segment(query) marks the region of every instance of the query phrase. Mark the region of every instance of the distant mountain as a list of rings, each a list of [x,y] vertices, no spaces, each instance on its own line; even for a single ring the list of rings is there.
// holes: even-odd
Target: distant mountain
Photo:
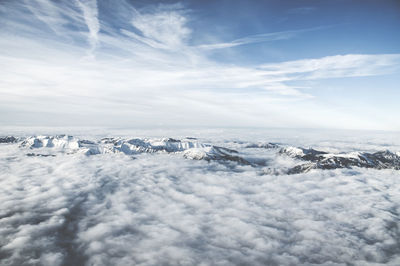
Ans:
[[[295,166],[279,168],[261,158],[250,158],[243,152],[233,149],[200,142],[194,138],[175,139],[171,138],[103,138],[95,141],[75,138],[76,137],[65,135],[57,135],[55,136],[33,136],[22,138],[11,136],[0,137],[0,143],[7,145],[19,145],[20,149],[28,149],[27,156],[39,156],[43,157],[54,156],[58,154],[83,154],[88,156],[100,154],[115,153],[122,153],[128,155],[134,155],[144,153],[174,153],[181,154],[186,159],[213,161],[224,164],[248,165],[257,168],[262,168],[264,174],[295,174],[308,172],[314,169],[319,169],[328,170],[342,168],[351,168],[355,167],[381,169],[391,169],[400,170],[400,154],[389,151],[378,151],[373,153],[363,152],[359,152],[339,153],[335,154],[317,150],[310,148],[307,149],[299,147],[285,146],[274,143],[241,143],[243,150],[250,149],[256,149],[274,151],[275,157],[282,157],[286,156],[295,160]]]
[[[279,153],[287,155],[291,157],[305,161],[309,161],[307,163],[298,165],[288,170],[288,174],[293,174],[307,172],[313,169],[326,169],[349,168],[356,167],[382,169],[393,169],[400,170],[400,157],[399,155],[389,151],[381,151],[373,153],[361,152],[342,153],[338,154],[332,154],[325,152],[312,149],[306,149],[300,148],[289,147],[280,149]]]

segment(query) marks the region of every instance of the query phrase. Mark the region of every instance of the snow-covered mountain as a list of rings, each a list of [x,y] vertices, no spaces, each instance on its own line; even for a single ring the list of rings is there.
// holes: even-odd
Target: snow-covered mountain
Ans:
[[[112,153],[122,153],[128,155],[135,155],[143,153],[172,153],[179,154],[188,159],[214,161],[221,163],[236,163],[240,165],[249,165],[255,167],[268,167],[267,173],[286,174],[295,174],[307,172],[313,169],[321,169],[325,170],[341,168],[351,168],[355,167],[381,169],[391,169],[400,170],[400,154],[386,150],[373,152],[351,152],[331,153],[310,148],[303,148],[267,142],[263,143],[249,143],[241,142],[240,151],[234,149],[230,147],[223,147],[201,142],[193,138],[176,139],[170,138],[102,138],[98,140],[85,140],[66,135],[56,135],[54,136],[33,136],[22,138],[11,136],[0,137],[0,143],[16,144],[23,150],[29,151],[27,156],[55,156],[59,153],[64,154],[83,154],[88,156],[93,155]],[[295,159],[294,165],[281,169],[274,165],[272,160],[267,164],[265,159],[249,156],[246,150],[255,149],[264,150],[272,150],[275,158],[279,156],[286,156]]]
[[[364,152],[355,152],[334,154],[326,152],[315,150],[311,148],[308,149],[291,147],[283,148],[278,152],[281,154],[285,154],[289,156],[306,162],[306,163],[298,165],[288,170],[288,174],[292,174],[306,172],[312,169],[326,169],[349,168],[356,167],[382,169],[393,169],[400,170],[400,157],[398,154],[388,151],[380,151],[372,153]]]

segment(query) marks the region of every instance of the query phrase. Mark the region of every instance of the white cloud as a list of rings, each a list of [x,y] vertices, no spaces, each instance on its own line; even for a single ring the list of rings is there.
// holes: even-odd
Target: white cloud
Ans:
[[[304,127],[329,126],[331,120],[341,116],[340,112],[313,101],[313,89],[304,89],[304,85],[293,85],[296,81],[343,77],[358,77],[391,73],[399,64],[399,54],[360,55],[352,54],[257,65],[226,64],[209,58],[207,49],[244,45],[257,42],[292,38],[304,32],[320,28],[248,36],[231,42],[199,46],[190,46],[191,31],[188,13],[182,5],[162,5],[149,8],[137,9],[125,2],[115,15],[114,5],[107,6],[107,14],[100,15],[95,1],[86,1],[63,3],[42,0],[37,3],[10,4],[11,13],[2,11],[2,18],[12,22],[9,28],[1,29],[1,65],[3,70],[0,74],[2,112],[0,112],[0,119],[9,123],[36,123],[43,121],[62,123],[120,125],[127,123],[139,126],[159,125],[260,126],[299,126]],[[395,122],[372,121],[360,114],[349,115],[344,111],[349,120],[337,124],[345,127],[396,128]],[[55,31],[56,35],[50,33],[43,27],[42,22]],[[26,19],[26,11],[32,19],[30,25]],[[84,45],[89,39],[90,47]]]
[[[163,45],[167,48],[172,49],[178,49],[185,45],[187,40],[190,35],[191,31],[186,25],[188,19],[183,15],[181,10],[170,10],[156,9],[154,12],[142,14],[138,12],[133,16],[132,21],[133,26],[141,32],[143,36],[154,42],[157,42]]]
[[[88,38],[91,45],[91,50],[95,49],[98,42],[98,33],[100,29],[100,24],[98,20],[98,16],[97,1],[95,0],[77,0],[78,5],[82,9],[85,21],[89,30],[89,34]]]
[[[399,66],[400,62],[400,54],[382,54],[374,55],[352,54],[342,55],[329,56],[317,59],[305,59],[274,64],[266,64],[261,66],[262,69],[269,70],[273,73],[285,75],[293,75],[298,74],[301,75],[293,79],[314,79],[329,78],[346,77],[369,76],[391,73],[394,68]]]
[[[316,171],[305,174],[286,176],[259,175],[254,168],[243,166],[233,169],[211,162],[186,160],[179,154],[144,154],[133,157],[119,154],[107,154],[88,157],[83,155],[59,154],[55,157],[26,157],[26,152],[15,144],[9,145],[1,144],[0,149],[0,252],[4,265],[30,264],[113,265],[139,264],[144,265],[177,264],[276,265],[344,264],[369,265],[383,264],[395,266],[400,259],[396,226],[400,184],[397,171],[364,169]],[[358,142],[352,142],[346,137],[315,132],[290,131],[284,132],[275,131],[239,132],[218,131],[208,132],[203,130],[183,133],[200,135],[210,143],[234,148],[256,140],[304,143],[311,141],[310,145],[328,145],[345,152],[351,144],[354,148],[375,145],[374,149],[393,149],[400,146],[397,136],[378,133],[353,137]],[[274,155],[263,149],[256,149],[254,156],[262,156],[275,162]],[[393,145],[387,146],[388,140],[394,140]]]
[[[34,20],[36,19],[43,23],[46,27],[50,28],[52,32],[56,34],[58,38],[71,40],[75,37],[73,32],[68,27],[69,23],[79,27],[82,23],[82,17],[79,11],[75,9],[75,1],[66,2],[61,5],[57,2],[45,0],[26,0],[21,3],[14,3],[8,4],[9,9],[13,10],[12,12],[13,18],[10,19],[16,22],[16,24],[23,24],[20,26],[30,26],[29,30],[32,33],[44,31],[43,24],[38,23]],[[26,21],[26,15],[31,19]],[[52,37],[48,35],[45,37]],[[8,29],[12,31],[12,28]]]
[[[230,42],[219,43],[213,44],[206,44],[197,46],[198,48],[207,50],[218,49],[229,48],[237,46],[251,44],[256,43],[273,41],[286,40],[291,39],[303,33],[322,29],[324,27],[319,27],[317,28],[303,29],[301,30],[287,31],[268,33],[252,35],[237,39]]]

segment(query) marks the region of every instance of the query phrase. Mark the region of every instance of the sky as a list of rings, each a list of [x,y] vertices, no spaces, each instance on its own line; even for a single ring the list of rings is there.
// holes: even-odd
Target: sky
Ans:
[[[366,129],[400,131],[399,108],[400,92],[400,2],[383,0],[347,1],[338,0],[322,1],[185,1],[75,0],[69,1],[31,0],[5,1],[0,2],[0,126],[95,126],[129,128],[184,127],[251,127]]]

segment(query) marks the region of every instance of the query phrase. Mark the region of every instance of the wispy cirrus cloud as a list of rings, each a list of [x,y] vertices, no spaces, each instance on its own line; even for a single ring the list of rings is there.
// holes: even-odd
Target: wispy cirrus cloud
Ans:
[[[400,54],[380,54],[376,55],[354,54],[348,54],[346,55],[339,55],[323,57],[318,59],[306,59],[284,62],[276,64],[265,64],[260,66],[261,69],[280,75],[297,75],[292,79],[321,79],[326,78],[349,77],[371,76],[390,73],[399,68]]]
[[[235,47],[237,46],[250,44],[263,42],[267,42],[291,39],[303,33],[311,31],[320,30],[325,27],[318,27],[316,28],[304,29],[298,30],[267,33],[252,35],[241,38],[228,42],[219,43],[211,44],[207,44],[199,45],[198,48],[207,50],[212,49],[219,49]]]
[[[143,37],[160,44],[167,48],[176,49],[186,45],[186,42],[190,35],[191,31],[186,25],[187,19],[181,10],[178,5],[177,9],[157,10],[150,13],[143,13],[137,12],[132,19],[132,25],[139,30]]]
[[[275,117],[278,113],[285,125],[298,111],[286,111],[285,105],[294,101],[299,102],[312,98],[312,91],[293,85],[293,81],[306,80],[316,80],[326,78],[368,76],[389,73],[400,64],[399,54],[356,55],[351,54],[256,65],[227,64],[209,57],[208,50],[220,49],[259,42],[287,40],[308,32],[322,29],[317,28],[252,35],[229,42],[193,46],[190,41],[193,30],[189,25],[189,12],[182,4],[153,6],[145,9],[138,9],[126,2],[116,5],[111,2],[82,1],[63,3],[43,0],[39,2],[11,3],[2,3],[0,22],[8,27],[2,27],[0,47],[4,52],[1,56],[2,70],[0,80],[3,107],[7,110],[18,110],[45,113],[51,108],[56,108],[61,115],[87,113],[93,118],[101,116],[116,122],[115,116],[133,116],[136,123],[191,123],[195,117],[204,124],[210,123],[215,125],[228,121],[241,124],[260,123],[265,120],[274,121],[275,125],[283,126]],[[159,119],[165,113],[170,114],[168,119]],[[100,121],[108,123],[104,118]]]
[[[84,19],[89,30],[88,39],[90,43],[91,47],[93,51],[96,47],[98,40],[98,33],[100,29],[100,27],[98,19],[98,14],[97,1],[95,0],[77,0],[78,4],[81,9],[82,9],[83,13]]]
[[[26,33],[35,33],[39,32],[42,33],[40,37],[58,38],[60,40],[70,39],[71,40],[77,38],[77,31],[71,30],[71,26],[78,28],[83,26],[85,22],[82,19],[82,13],[77,7],[76,2],[72,1],[61,4],[53,1],[43,0],[34,0],[30,1],[25,1],[10,3],[3,3],[2,8],[2,14],[7,21],[6,26],[9,22],[13,22],[13,27],[3,29],[3,31],[11,31],[16,26],[26,29]],[[47,28],[51,30],[51,33],[47,32]],[[20,28],[16,27],[16,31]]]

